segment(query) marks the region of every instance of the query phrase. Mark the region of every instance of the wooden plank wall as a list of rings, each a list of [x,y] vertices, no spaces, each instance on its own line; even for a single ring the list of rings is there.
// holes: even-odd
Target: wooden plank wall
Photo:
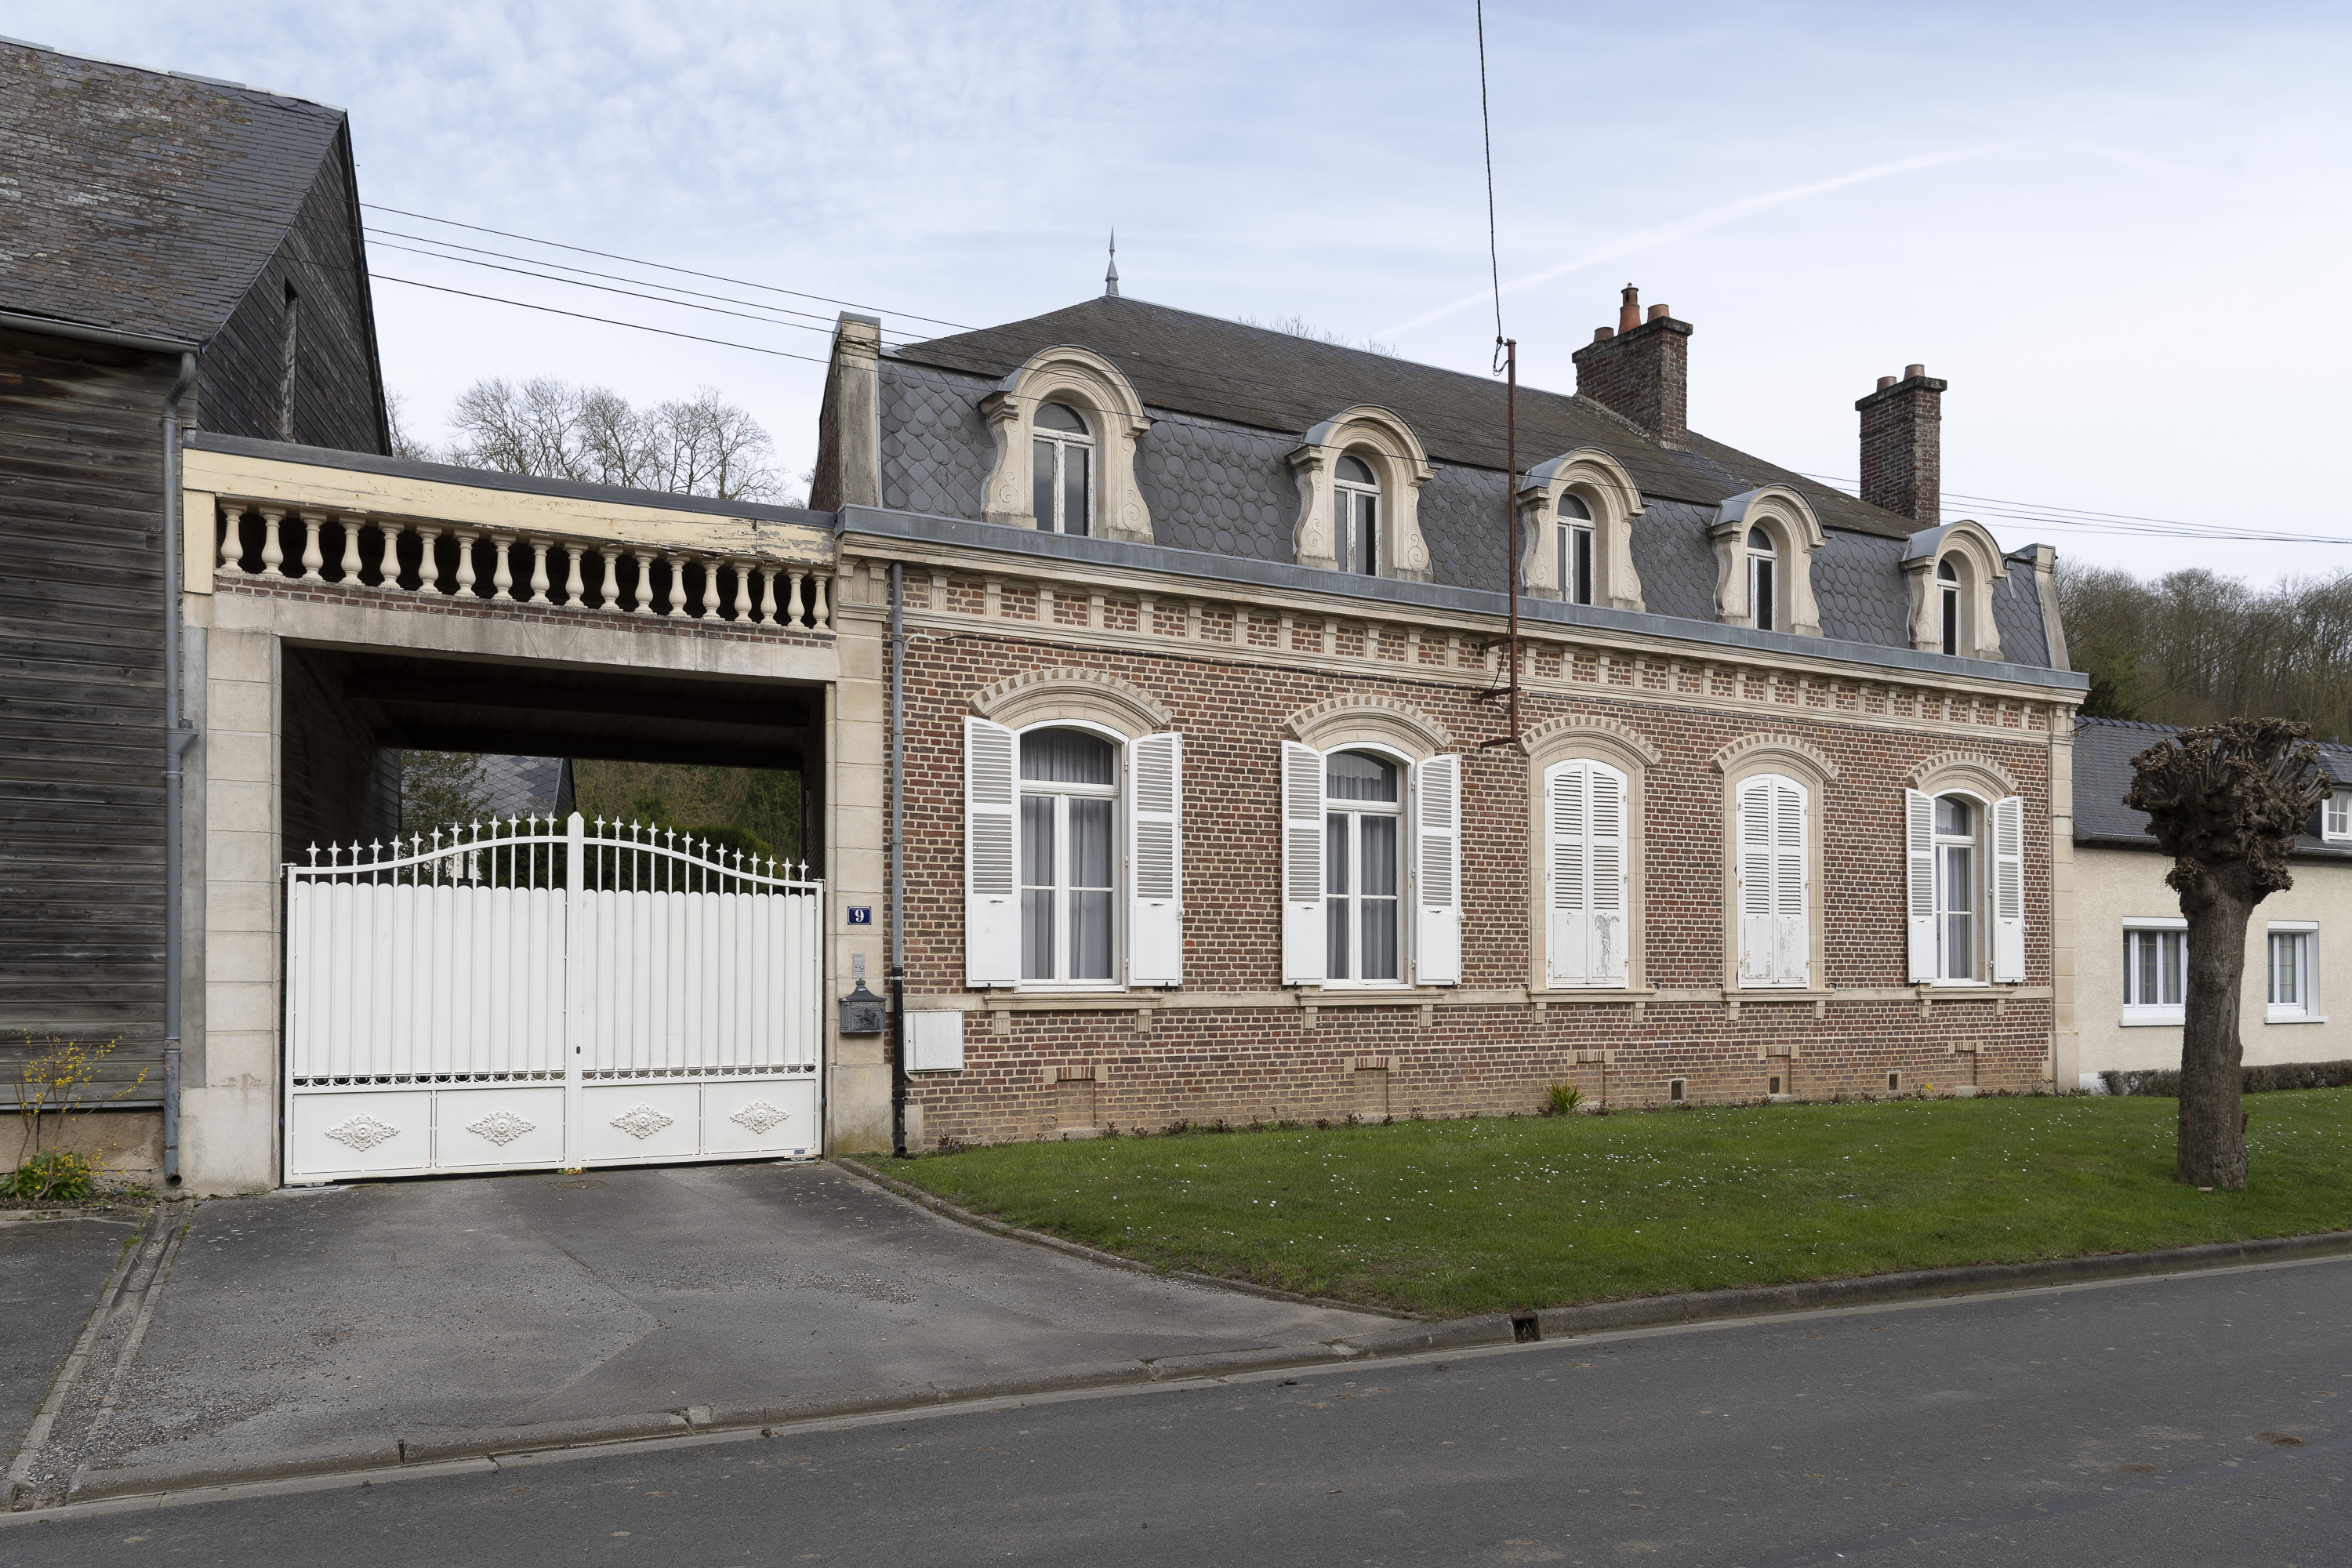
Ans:
[[[147,1083],[118,1104],[155,1103],[161,1093],[163,912],[161,406],[178,365],[169,358],[0,332],[0,1103],[13,1102],[24,1039],[123,1040],[109,1062],[107,1093],[148,1068]]]

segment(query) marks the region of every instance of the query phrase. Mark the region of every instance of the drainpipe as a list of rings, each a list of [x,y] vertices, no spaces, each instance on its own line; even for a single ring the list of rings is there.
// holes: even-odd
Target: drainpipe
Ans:
[[[165,984],[163,1183],[167,1190],[181,1185],[179,1127],[182,1036],[183,872],[182,868],[184,758],[198,736],[183,717],[181,684],[181,571],[182,565],[181,400],[195,378],[197,363],[194,352],[182,352],[177,378],[164,402],[163,416],[163,535],[165,649],[164,677],[165,898],[164,967]]]
[[[905,1026],[905,931],[903,868],[903,693],[904,688],[903,566],[895,561],[890,567],[890,714],[888,901],[890,906],[889,1042],[891,1059],[894,1155],[902,1159],[908,1154],[906,1120],[908,1091]]]

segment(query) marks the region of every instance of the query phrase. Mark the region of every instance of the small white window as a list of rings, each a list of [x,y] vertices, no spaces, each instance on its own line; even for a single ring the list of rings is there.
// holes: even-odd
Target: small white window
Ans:
[[[1034,983],[1104,984],[1116,979],[1115,825],[1118,769],[1115,748],[1102,737],[1077,730],[1050,729],[1028,731],[1020,737],[1019,858],[1021,868],[1022,980]]]
[[[1334,552],[1340,571],[1368,575],[1379,575],[1379,537],[1381,493],[1376,477],[1367,463],[1353,455],[1341,455],[1335,468]]]
[[[2124,932],[2124,972],[2123,1024],[2140,1026],[2178,1026],[2185,1020],[2186,958],[2186,922],[2178,921],[2159,921],[2127,926]]]
[[[2314,961],[2315,928],[2306,926],[2284,928],[2274,923],[2270,930],[2268,944],[2268,997],[2267,1018],[2271,1023],[2319,1021]]]
[[[1331,754],[1326,762],[1326,984],[1333,985],[1397,984],[1402,979],[1403,770],[1398,763],[1368,752],[1343,752]]]
[[[1750,529],[1747,542],[1747,561],[1748,596],[1752,623],[1757,629],[1773,630],[1776,624],[1776,583],[1778,558],[1771,536],[1762,528]]]
[[[2338,790],[2330,795],[2325,804],[2324,836],[2329,841],[2352,840],[2352,791]]]
[[[1961,590],[1958,571],[1948,559],[1938,563],[1937,573],[1940,611],[1941,651],[1948,656],[1957,656],[1959,651],[1960,637]]]
[[[1593,602],[1593,575],[1594,521],[1587,504],[1572,493],[1562,492],[1557,506],[1556,546],[1558,556],[1558,577],[1565,601],[1587,605]]]
[[[1038,530],[1082,535],[1090,532],[1093,439],[1084,421],[1071,408],[1056,402],[1040,405],[1034,418],[1033,476],[1033,504]]]

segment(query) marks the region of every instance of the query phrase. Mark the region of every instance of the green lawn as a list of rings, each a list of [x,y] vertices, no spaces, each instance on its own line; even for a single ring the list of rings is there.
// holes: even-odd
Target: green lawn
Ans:
[[[2252,1184],[2245,1194],[2200,1193],[2173,1184],[2173,1100],[2053,1097],[1725,1108],[1602,1117],[1494,1119],[1005,1145],[877,1165],[976,1212],[1153,1263],[1441,1316],[1914,1268],[2157,1248],[2206,1241],[2352,1228],[2352,1089],[2250,1096]]]

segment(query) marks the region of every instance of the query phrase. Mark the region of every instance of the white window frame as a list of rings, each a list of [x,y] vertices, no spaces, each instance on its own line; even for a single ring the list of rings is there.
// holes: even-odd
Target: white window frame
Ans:
[[[2186,919],[2168,917],[2126,918],[2122,923],[2125,959],[2123,998],[2119,1021],[2120,1026],[2179,1026],[2185,1024],[2185,1001],[2187,979]],[[2143,933],[2148,938],[2178,936],[2177,953],[2179,988],[2182,1000],[2179,1004],[2150,1003],[2137,1000],[2137,943]]]
[[[1738,779],[1732,792],[1735,969],[1739,990],[1811,990],[1818,956],[1812,952],[1816,862],[1816,814],[1821,808],[1821,792],[1809,781],[1787,773],[1757,773]],[[1761,790],[1767,796],[1761,844],[1749,833],[1748,795]],[[1779,792],[1793,792],[1795,817],[1788,816],[1789,802]],[[1790,909],[1792,868],[1795,909]]]
[[[1544,769],[1542,796],[1544,985],[1545,989],[1622,988],[1629,984],[1632,931],[1633,787],[1625,768],[1588,756],[1556,761]]]
[[[1341,453],[1339,460],[1354,459],[1375,476],[1370,483],[1339,478],[1336,460],[1333,470],[1333,554],[1340,571],[1354,575],[1383,576],[1381,539],[1385,521],[1379,463],[1353,450]],[[1360,558],[1364,552],[1359,525],[1368,509],[1371,533],[1369,563]],[[1360,498],[1367,506],[1359,507]]]
[[[2322,806],[2322,825],[2324,840],[2333,843],[2352,842],[2352,790],[2338,789],[2332,792]]]
[[[1325,835],[1322,851],[1327,941],[1324,988],[1362,990],[1409,989],[1412,984],[1413,917],[1412,805],[1416,777],[1412,760],[1384,746],[1349,743],[1322,753],[1327,773],[1331,757],[1357,752],[1384,762],[1397,771],[1398,798],[1393,802],[1343,801],[1330,798],[1327,781],[1325,795]],[[1334,898],[1344,899],[1349,907],[1349,942],[1351,969],[1360,961],[1363,900],[1362,818],[1370,816],[1395,820],[1393,916],[1396,947],[1393,977],[1336,977],[1328,972],[1328,913]],[[1331,817],[1348,817],[1346,859],[1350,890],[1334,895],[1329,885],[1339,860],[1331,837]]]
[[[1941,652],[1949,658],[1960,654],[1964,619],[1962,587],[1958,570],[1947,558],[1937,562],[1936,572]]]
[[[1596,574],[1597,523],[1590,515],[1590,504],[1571,491],[1563,491],[1556,507],[1557,575],[1563,603],[1592,605]],[[1580,520],[1568,514],[1565,509],[1570,500],[1586,510],[1588,516]]]
[[[1933,880],[1937,973],[1930,984],[1939,986],[1973,986],[1986,984],[1994,935],[1993,805],[1972,790],[1955,787],[1940,791],[1931,797],[1931,821],[1934,825],[1933,804],[1952,796],[1969,802],[1976,826],[1967,839],[1942,832],[1940,826],[1933,826],[1932,839],[1935,858]],[[1966,974],[1951,974],[1948,928],[1950,879],[1947,873],[1948,849],[1965,847],[1970,850],[1969,890],[1972,897],[1970,952]]]
[[[1743,542],[1750,626],[1759,630],[1783,630],[1778,624],[1780,590],[1780,553],[1770,531],[1758,524],[1751,527],[1748,540]],[[1759,532],[1767,540],[1767,547],[1759,549],[1752,542]],[[1764,591],[1759,592],[1759,574],[1768,577]]]
[[[2321,1011],[2316,935],[2319,929],[2315,921],[2273,921],[2268,923],[2265,946],[2266,1024],[2325,1023],[2326,1019]],[[2296,956],[2296,996],[2293,1002],[2277,1002],[2277,952],[2283,942],[2292,943]]]
[[[1064,430],[1038,423],[1034,415],[1031,418],[1033,505],[1037,447],[1053,447],[1053,516],[1036,518],[1037,531],[1088,536],[1092,534],[1100,466],[1100,448],[1088,420],[1089,411],[1056,396],[1041,402],[1039,411],[1048,405],[1067,408],[1085,428],[1084,433]],[[1078,529],[1073,530],[1065,527],[1066,474],[1068,450],[1081,447],[1087,455],[1084,505],[1087,514]]]
[[[1021,991],[1078,992],[1115,991],[1126,988],[1127,943],[1126,895],[1129,879],[1126,855],[1129,740],[1108,726],[1075,720],[1054,720],[1025,726],[1016,733],[1014,758],[1014,861],[1017,878],[1025,874],[1028,827],[1025,803],[1031,796],[1053,799],[1055,876],[1055,933],[1052,947],[1056,970],[1066,969],[1069,933],[1068,834],[1069,802],[1077,798],[1110,801],[1109,976],[1101,978],[1073,978],[1062,973],[1035,977],[1022,974],[1013,987]],[[1024,779],[1019,773],[1020,748],[1030,735],[1051,730],[1069,730],[1091,735],[1110,746],[1113,782],[1107,785],[1059,784]],[[1023,965],[1025,971],[1025,910],[1016,905],[1015,918],[1023,921]],[[1023,907],[1030,886],[1016,879]]]
[[[1422,755],[1358,731],[1343,738],[1282,742],[1278,794],[1282,839],[1282,984],[1365,990],[1413,990],[1455,986],[1461,983],[1461,755],[1448,751]],[[1327,799],[1328,758],[1344,751],[1376,754],[1402,769],[1401,915],[1399,977],[1392,981],[1330,980],[1328,971],[1328,818],[1337,803]]]

